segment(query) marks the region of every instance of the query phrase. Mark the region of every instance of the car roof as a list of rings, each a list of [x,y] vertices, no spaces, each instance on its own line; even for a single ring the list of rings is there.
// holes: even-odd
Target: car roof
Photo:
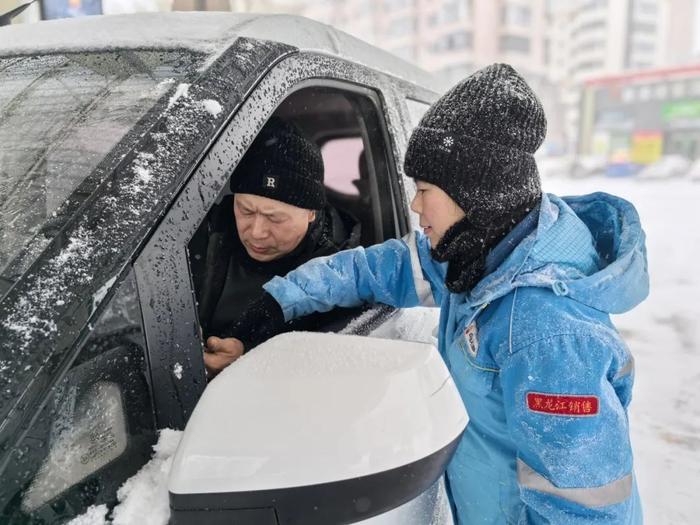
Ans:
[[[430,73],[398,57],[332,27],[300,16],[245,14],[218,12],[163,12],[81,17],[6,26],[0,29],[0,56],[23,55],[45,53],[108,50],[117,48],[136,49],[165,49],[184,48],[206,53],[216,57],[240,37],[274,41],[298,48],[333,55],[359,63],[434,91],[435,79]]]

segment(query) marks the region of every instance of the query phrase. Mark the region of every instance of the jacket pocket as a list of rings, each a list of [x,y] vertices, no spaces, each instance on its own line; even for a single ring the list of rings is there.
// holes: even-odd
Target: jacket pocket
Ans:
[[[455,341],[448,350],[448,353],[451,365],[451,372],[460,391],[464,389],[478,396],[487,396],[492,390],[499,370],[487,362],[480,362],[480,360],[472,359],[461,341]]]
[[[449,488],[458,513],[460,525],[483,524],[506,525],[516,525],[522,506],[519,502],[519,495],[516,484],[514,493],[512,481],[508,479],[507,474],[501,471],[493,464],[488,464],[466,452],[460,453],[459,449],[448,469]]]

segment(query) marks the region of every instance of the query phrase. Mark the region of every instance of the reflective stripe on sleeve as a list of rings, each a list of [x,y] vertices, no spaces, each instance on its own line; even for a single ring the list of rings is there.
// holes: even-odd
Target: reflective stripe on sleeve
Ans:
[[[408,246],[410,254],[412,271],[415,289],[421,306],[436,306],[436,305],[429,282],[424,278],[417,247],[415,232],[404,236],[403,240]]]
[[[518,484],[523,488],[535,490],[563,498],[589,508],[607,506],[622,503],[631,497],[633,484],[632,473],[603,486],[587,488],[558,488],[549,481],[518,458],[517,467]]]

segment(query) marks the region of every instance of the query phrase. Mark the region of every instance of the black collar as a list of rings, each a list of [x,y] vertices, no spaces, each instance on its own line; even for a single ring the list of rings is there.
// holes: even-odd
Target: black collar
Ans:
[[[430,250],[432,257],[439,262],[448,262],[448,266],[445,283],[449,291],[453,293],[463,293],[469,291],[485,276],[487,258],[489,254],[509,232],[513,230],[517,225],[532,209],[537,207],[539,203],[539,198],[534,202],[525,204],[509,212],[506,216],[496,217],[486,226],[481,226],[473,222],[466,216],[449,228],[436,247]]]

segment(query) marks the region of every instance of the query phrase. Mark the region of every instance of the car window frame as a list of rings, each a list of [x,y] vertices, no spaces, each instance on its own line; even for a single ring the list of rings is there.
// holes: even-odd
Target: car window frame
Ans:
[[[144,321],[158,428],[183,429],[207,383],[202,359],[203,343],[200,333],[196,303],[187,250],[188,243],[220,195],[231,173],[263,125],[283,101],[294,92],[307,87],[330,86],[365,95],[375,104],[384,141],[391,206],[381,210],[394,222],[396,237],[404,235],[409,228],[408,205],[402,179],[402,152],[397,147],[396,136],[406,132],[399,107],[402,101],[396,90],[402,88],[412,91],[415,86],[359,64],[316,52],[302,52],[289,55],[271,67],[231,116],[224,130],[212,144],[134,263]],[[387,316],[387,308],[377,308],[377,319]],[[370,169],[375,169],[377,159],[370,159]],[[405,144],[405,135],[397,139]]]

